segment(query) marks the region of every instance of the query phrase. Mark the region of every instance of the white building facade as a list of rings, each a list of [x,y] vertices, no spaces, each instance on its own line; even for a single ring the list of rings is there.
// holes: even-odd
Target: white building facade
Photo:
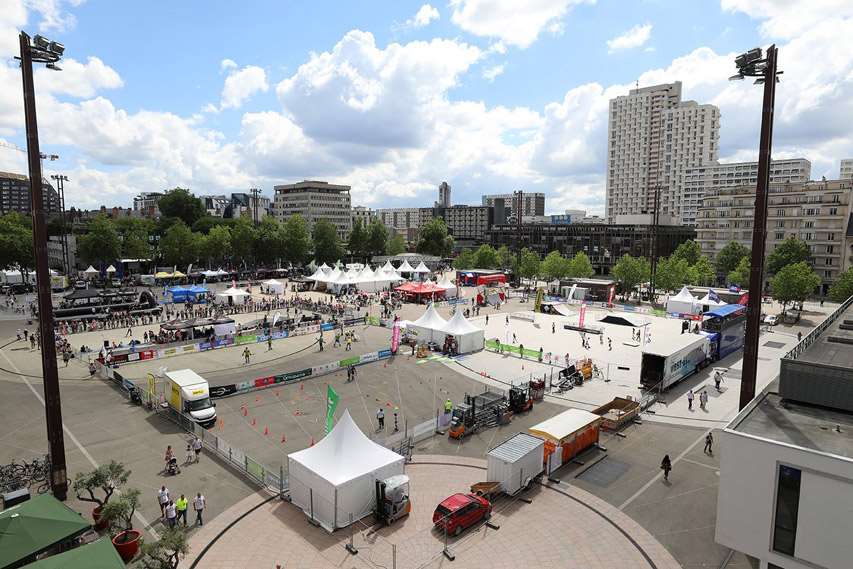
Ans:
[[[277,219],[283,222],[292,215],[299,214],[306,219],[311,230],[317,221],[324,219],[336,226],[339,238],[346,239],[351,231],[352,224],[350,186],[330,184],[322,181],[311,181],[307,180],[295,184],[279,185],[274,186],[275,195],[272,209]]]
[[[853,180],[853,159],[842,159],[840,162],[840,179],[845,180]]]

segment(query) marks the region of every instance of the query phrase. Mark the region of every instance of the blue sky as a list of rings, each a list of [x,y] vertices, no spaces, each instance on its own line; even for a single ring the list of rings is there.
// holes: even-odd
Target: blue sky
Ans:
[[[850,3],[837,0],[766,2],[759,0],[692,1],[562,0],[455,0],[451,2],[294,2],[248,1],[237,10],[233,2],[119,2],[103,0],[1,0],[9,9],[0,10],[0,49],[3,83],[18,84],[19,75],[10,59],[17,29],[43,33],[67,45],[65,71],[38,79],[42,146],[63,158],[50,166],[69,174],[68,200],[77,206],[130,205],[134,193],[187,185],[198,193],[242,191],[255,184],[270,195],[273,184],[314,177],[353,185],[354,202],[377,207],[431,204],[442,179],[454,186],[454,202],[476,203],[481,193],[521,189],[547,192],[549,213],[575,206],[603,212],[607,100],[634,86],[682,80],[686,97],[719,105],[722,112],[721,158],[754,158],[760,95],[753,87],[727,83],[733,53],[777,41],[788,82],[781,90],[776,140],[777,155],[810,157],[815,175],[837,175],[837,160],[853,155],[849,112],[853,53]],[[0,94],[0,140],[24,147],[19,89]],[[0,169],[22,168],[21,154],[0,146]]]

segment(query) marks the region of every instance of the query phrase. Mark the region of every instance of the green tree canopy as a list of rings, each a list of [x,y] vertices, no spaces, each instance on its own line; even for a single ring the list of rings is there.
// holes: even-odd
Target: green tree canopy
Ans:
[[[549,279],[559,279],[565,277],[569,274],[570,266],[570,261],[564,258],[559,251],[555,250],[549,253],[542,261],[540,267],[540,272]]]
[[[384,224],[377,218],[373,218],[366,228],[366,256],[371,257],[385,254],[386,248],[386,244],[388,240],[388,231]]]
[[[499,266],[499,259],[497,251],[489,245],[485,244],[482,245],[474,252],[473,257],[474,268],[488,269],[492,269]]]
[[[774,299],[780,302],[785,306],[792,302],[802,302],[815,291],[821,282],[820,278],[805,261],[783,266],[770,280],[770,286]]]
[[[467,249],[460,252],[453,262],[454,269],[459,270],[463,270],[470,269],[474,268],[475,256],[473,250]]]
[[[643,257],[635,257],[625,254],[617,261],[612,270],[612,276],[619,282],[621,291],[626,294],[630,294],[637,286],[649,280],[650,274],[650,265],[647,259]]]
[[[422,226],[419,231],[417,247],[417,252],[429,254],[441,257],[448,257],[452,251],[453,245],[453,239],[448,233],[447,225],[442,218],[433,218]]]
[[[270,265],[275,263],[283,255],[284,243],[283,231],[279,222],[273,216],[265,216],[255,231],[254,256],[257,262]]]
[[[206,211],[203,202],[192,194],[188,189],[180,188],[175,188],[168,192],[158,201],[158,208],[163,216],[181,219],[190,228],[200,218],[206,215]]]
[[[701,255],[691,267],[691,282],[696,285],[701,286],[709,286],[714,284],[716,279],[716,273],[713,265],[707,256]]]
[[[239,266],[243,265],[247,266],[253,264],[254,243],[256,235],[256,230],[250,219],[243,217],[234,220],[231,225],[231,244],[232,258],[235,265]]]
[[[226,220],[217,216],[204,215],[194,222],[191,227],[192,231],[197,233],[208,234],[212,228],[217,226],[226,225]]]
[[[776,247],[767,258],[767,269],[770,274],[776,274],[785,266],[801,262],[810,263],[811,254],[808,244],[798,238],[791,236]]]
[[[121,247],[122,254],[124,258],[133,259],[151,259],[151,246],[149,242],[149,236],[148,232],[141,230],[134,230],[123,236]]]
[[[677,259],[682,259],[686,260],[688,264],[692,266],[696,264],[702,255],[700,246],[695,240],[689,240],[680,244],[670,257]]]
[[[389,255],[398,255],[406,252],[406,242],[402,235],[394,233],[396,234],[389,235],[387,243],[386,252]]]
[[[853,268],[850,268],[839,276],[837,280],[833,283],[828,292],[828,296],[832,301],[840,303],[845,301],[853,295]]]
[[[537,254],[527,248],[524,248],[521,253],[521,258],[519,270],[519,278],[532,278],[536,276],[540,273],[540,260]]]
[[[349,236],[348,243],[348,248],[351,255],[356,258],[363,259],[367,256],[367,249],[368,233],[363,226],[361,219],[356,219],[353,223],[352,229]]]
[[[750,255],[750,250],[736,241],[729,241],[716,255],[715,259],[717,271],[720,274],[728,275],[731,272],[736,269],[742,258]]]
[[[311,237],[308,228],[307,221],[298,213],[287,218],[282,229],[283,236],[284,258],[289,262],[297,266],[301,265],[308,260],[312,248]]]
[[[497,266],[505,270],[515,270],[516,258],[516,254],[514,251],[510,251],[506,245],[502,245],[497,251],[498,262]]]
[[[111,263],[121,255],[121,245],[119,235],[112,221],[104,215],[98,215],[88,224],[88,232],[78,240],[78,253],[84,262],[94,265],[100,263],[107,264]]]
[[[679,290],[683,286],[689,282],[691,268],[686,259],[673,256],[667,258],[663,258],[658,262],[655,279],[655,287],[660,290],[667,291]]]
[[[587,278],[592,277],[595,273],[590,260],[586,253],[582,251],[578,251],[572,259],[568,263],[568,267],[567,276],[574,278]]]
[[[330,265],[344,257],[344,252],[339,240],[336,226],[327,220],[322,219],[314,223],[313,233],[314,257],[317,263],[326,263]]]
[[[183,221],[178,221],[169,228],[161,239],[159,245],[161,255],[165,264],[175,266],[184,269],[191,263],[195,261],[198,255],[198,247],[199,243],[197,237]]]
[[[751,266],[749,255],[741,258],[736,268],[727,275],[727,279],[729,284],[740,286],[745,288],[749,286]]]
[[[0,217],[0,268],[18,266],[25,270],[34,267],[35,263],[32,231],[27,219],[15,212],[11,212]]]

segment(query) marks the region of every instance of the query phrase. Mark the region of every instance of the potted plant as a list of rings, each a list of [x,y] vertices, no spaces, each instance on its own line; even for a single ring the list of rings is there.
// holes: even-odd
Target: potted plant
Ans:
[[[104,505],[99,518],[108,524],[112,535],[112,542],[122,559],[127,562],[134,558],[139,548],[141,532],[132,529],[132,519],[138,505],[141,492],[137,489],[132,488],[125,491],[116,499]]]
[[[82,501],[92,502],[97,504],[92,513],[96,529],[101,530],[106,528],[107,524],[101,520],[101,513],[103,508],[109,501],[115,490],[127,482],[130,472],[126,470],[123,464],[112,461],[108,464],[102,465],[89,473],[77,473],[73,483],[73,488],[78,499]],[[94,495],[97,490],[103,491],[102,497]]]
[[[162,534],[160,540],[152,543],[146,543],[142,545],[142,555],[140,559],[141,566],[145,569],[177,569],[179,563],[180,557],[187,554],[189,550],[186,539],[186,533],[178,528],[171,528]]]

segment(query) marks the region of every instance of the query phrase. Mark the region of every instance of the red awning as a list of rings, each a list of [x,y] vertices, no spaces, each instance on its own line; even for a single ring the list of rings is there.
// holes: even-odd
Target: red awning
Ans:
[[[435,294],[444,293],[446,290],[432,283],[414,282],[409,282],[395,288],[395,290],[411,294]]]

